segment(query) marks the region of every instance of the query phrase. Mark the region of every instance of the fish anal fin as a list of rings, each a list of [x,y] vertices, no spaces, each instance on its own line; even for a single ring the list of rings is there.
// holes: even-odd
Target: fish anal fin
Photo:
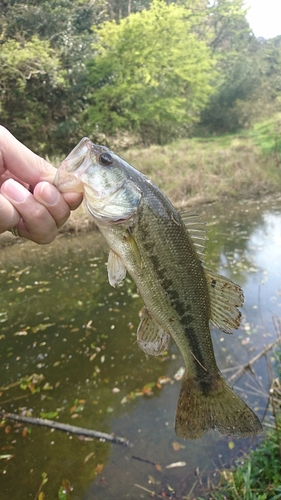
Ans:
[[[170,335],[165,332],[155,320],[151,316],[145,306],[141,311],[140,315],[141,319],[137,332],[137,342],[139,346],[146,354],[153,355],[157,356],[162,354],[167,348],[169,343]]]
[[[232,333],[232,328],[236,329],[239,327],[241,318],[241,313],[238,308],[242,306],[244,302],[244,295],[240,286],[227,278],[216,273],[210,269],[204,268],[206,278],[209,292],[211,309],[211,314],[210,319],[220,330],[226,333]]]
[[[177,407],[175,422],[175,431],[178,437],[186,439],[197,439],[210,429],[214,429],[224,434],[240,437],[245,437],[254,436],[262,432],[262,426],[259,419],[249,407],[233,390],[223,377],[219,373],[211,378],[204,385],[200,385],[200,381],[186,375],[183,380]]]
[[[115,287],[120,284],[121,281],[125,278],[126,274],[126,269],[122,261],[118,255],[110,249],[107,266],[108,274],[108,279],[111,286]]]
[[[199,258],[203,261],[204,259],[204,252],[205,244],[207,240],[206,233],[207,232],[206,227],[206,223],[202,219],[200,215],[194,210],[189,210],[191,211],[186,211],[178,212],[187,230],[189,235],[192,240],[196,250]]]

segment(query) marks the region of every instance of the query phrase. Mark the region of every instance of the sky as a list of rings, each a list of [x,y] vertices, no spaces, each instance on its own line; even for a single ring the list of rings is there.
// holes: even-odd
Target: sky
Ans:
[[[245,0],[245,7],[251,7],[247,15],[247,19],[256,37],[271,38],[281,34],[281,0]]]

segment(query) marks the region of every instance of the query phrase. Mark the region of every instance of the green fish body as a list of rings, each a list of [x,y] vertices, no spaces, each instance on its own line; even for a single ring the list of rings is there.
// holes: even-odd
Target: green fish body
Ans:
[[[109,245],[108,274],[110,284],[115,287],[123,280],[127,270],[135,282],[144,302],[137,338],[139,346],[148,354],[159,355],[166,350],[171,335],[182,354],[186,367],[176,412],[175,429],[177,435],[186,439],[197,439],[210,429],[218,429],[221,433],[240,437],[253,436],[262,431],[260,420],[224,379],[216,364],[212,343],[209,324],[210,320],[224,332],[231,333],[232,328],[238,328],[240,321],[239,307],[243,304],[243,292],[238,285],[204,267],[203,254],[205,239],[205,227],[200,218],[195,212],[179,213],[159,188],[145,176],[105,147],[95,145],[85,137],[63,162],[56,177],[56,184],[61,191],[83,191],[86,206]]]

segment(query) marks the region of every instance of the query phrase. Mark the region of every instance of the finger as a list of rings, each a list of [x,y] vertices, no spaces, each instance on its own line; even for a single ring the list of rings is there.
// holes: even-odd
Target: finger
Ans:
[[[5,197],[0,194],[0,233],[10,229],[18,224],[20,219],[20,215],[18,211],[16,209]]]
[[[63,193],[63,196],[66,202],[69,206],[71,210],[74,210],[78,208],[82,201],[83,197],[82,193],[76,193],[73,192],[69,193]]]
[[[34,198],[40,203],[45,206],[55,221],[58,228],[59,228],[65,223],[68,218],[70,214],[70,208],[63,196],[56,187],[51,184],[47,182],[41,182],[36,185],[34,189],[33,194]]]
[[[57,169],[45,160],[34,153],[15,138],[9,131],[0,125],[0,175],[7,169],[15,176],[19,177],[24,182],[33,186],[42,181],[46,181],[53,182]]]
[[[8,179],[1,187],[1,193],[14,207],[18,212],[21,218],[17,225],[18,231],[21,236],[41,244],[50,243],[56,237],[58,230],[56,221],[46,207],[37,201],[34,197],[25,187],[11,179]]]

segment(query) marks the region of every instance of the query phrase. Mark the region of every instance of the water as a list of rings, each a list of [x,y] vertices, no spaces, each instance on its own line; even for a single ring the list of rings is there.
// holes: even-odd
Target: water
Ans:
[[[118,289],[111,288],[107,282],[106,261],[106,245],[96,233],[69,237],[61,236],[51,246],[39,247],[29,242],[1,249],[0,354],[0,406],[7,412],[47,418],[125,437],[133,444],[130,448],[104,442],[84,440],[58,431],[6,421],[0,426],[0,500],[36,499],[41,490],[49,500],[135,499],[152,497],[149,492],[165,493],[167,498],[180,498],[192,491],[206,497],[207,484],[216,483],[219,476],[218,469],[229,464],[261,439],[240,440],[210,432],[198,440],[189,442],[177,438],[174,432],[174,415],[181,383],[174,376],[183,365],[181,357],[175,345],[171,343],[168,355],[161,358],[148,357],[136,346],[136,334],[142,302],[132,281],[128,277]],[[280,315],[281,299],[281,199],[244,203],[233,206],[217,205],[204,208],[204,217],[208,222],[207,265],[233,279],[243,286],[246,298],[241,328],[232,335],[226,335],[213,328],[213,340],[218,364],[228,377],[277,337],[274,324]],[[235,383],[235,388],[262,418],[267,404],[268,368],[263,357],[254,367],[257,376],[248,373]],[[42,474],[48,481],[42,485]]]

